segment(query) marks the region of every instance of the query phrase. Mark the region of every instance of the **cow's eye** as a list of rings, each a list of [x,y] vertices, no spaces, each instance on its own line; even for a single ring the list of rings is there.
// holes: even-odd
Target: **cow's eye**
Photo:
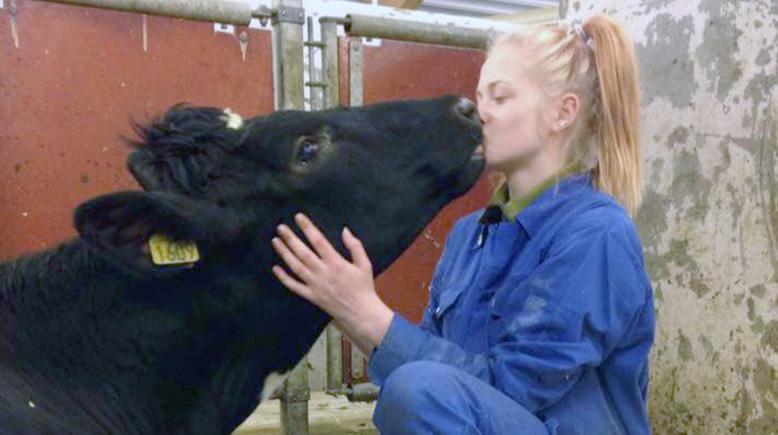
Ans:
[[[318,154],[319,150],[319,144],[310,140],[305,140],[301,142],[297,152],[296,159],[298,163],[302,165],[306,165],[315,159]]]

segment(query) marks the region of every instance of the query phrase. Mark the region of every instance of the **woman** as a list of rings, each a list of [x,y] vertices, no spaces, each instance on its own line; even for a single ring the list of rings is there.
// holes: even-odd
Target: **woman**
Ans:
[[[297,277],[274,265],[274,273],[286,287],[330,313],[338,327],[362,350],[371,356],[369,370],[372,380],[382,388],[373,420],[382,433],[599,434],[650,433],[647,411],[648,357],[654,334],[653,294],[643,264],[641,243],[630,217],[639,205],[641,193],[641,161],[639,148],[637,71],[633,48],[622,28],[604,16],[596,16],[581,26],[546,26],[503,35],[495,41],[482,68],[477,91],[478,107],[484,130],[484,154],[488,167],[505,177],[486,209],[459,220],[450,234],[432,280],[429,304],[420,327],[412,324],[388,308],[375,293],[370,261],[359,241],[345,228],[342,237],[354,261],[347,261],[334,250],[307,218],[299,214],[295,219],[316,251],[315,255],[286,227],[280,227],[273,246]]]

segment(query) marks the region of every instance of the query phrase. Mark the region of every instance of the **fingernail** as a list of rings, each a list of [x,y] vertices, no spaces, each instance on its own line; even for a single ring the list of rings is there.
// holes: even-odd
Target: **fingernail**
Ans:
[[[353,235],[349,229],[348,229],[345,225],[343,231],[344,235],[353,236]]]

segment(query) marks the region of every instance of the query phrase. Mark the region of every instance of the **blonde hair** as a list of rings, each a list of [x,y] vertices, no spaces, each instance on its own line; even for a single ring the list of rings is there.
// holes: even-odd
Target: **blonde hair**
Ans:
[[[525,70],[535,81],[550,99],[561,96],[569,92],[576,94],[581,102],[578,117],[570,127],[570,135],[567,144],[567,163],[578,163],[592,172],[595,186],[621,203],[630,215],[634,215],[640,204],[642,195],[642,165],[639,136],[639,98],[637,64],[632,43],[622,27],[607,17],[599,15],[591,18],[582,26],[550,25],[526,28],[499,36],[491,45],[489,52],[506,44],[530,50],[529,62],[524,65]]]

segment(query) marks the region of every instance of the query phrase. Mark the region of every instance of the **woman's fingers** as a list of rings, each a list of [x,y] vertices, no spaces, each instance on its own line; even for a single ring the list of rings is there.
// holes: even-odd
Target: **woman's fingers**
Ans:
[[[322,233],[308,217],[301,213],[297,213],[295,216],[295,221],[301,229],[309,242],[322,259],[326,261],[336,259],[341,256],[334,248]]]
[[[292,252],[288,246],[280,238],[274,237],[271,242],[274,249],[286,264],[291,271],[306,283],[309,283],[312,277],[310,269],[300,260],[296,254]]]
[[[272,269],[273,273],[282,284],[290,290],[300,296],[310,301],[314,294],[308,287],[291,277],[281,266],[275,265]]]
[[[278,226],[278,233],[282,238],[284,243],[299,261],[303,263],[308,268],[313,271],[317,271],[323,269],[323,264],[319,256],[315,253],[289,228],[284,224]]]
[[[372,265],[361,241],[353,235],[347,227],[344,227],[343,232],[343,240],[345,245],[349,250],[352,259],[354,263],[359,269],[369,271],[372,273]]]

